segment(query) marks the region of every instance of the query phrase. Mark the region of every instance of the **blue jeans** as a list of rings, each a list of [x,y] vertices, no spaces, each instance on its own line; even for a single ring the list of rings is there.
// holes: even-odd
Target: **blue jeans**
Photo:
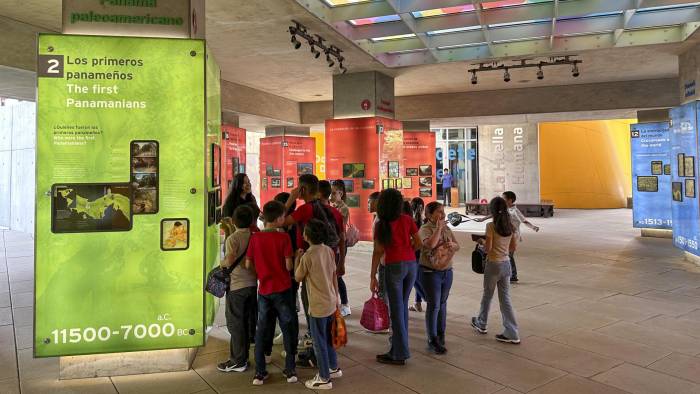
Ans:
[[[331,330],[334,315],[330,316],[321,318],[310,317],[310,326],[313,343],[314,352],[316,357],[319,369],[319,375],[322,379],[326,380],[330,379],[330,369],[337,369],[337,355],[332,343]]]
[[[390,316],[392,331],[391,344],[391,348],[388,355],[395,360],[405,360],[410,358],[410,354],[408,340],[408,305],[410,293],[415,283],[417,271],[417,263],[414,261],[405,261],[400,263],[388,264],[385,267],[385,271],[386,291],[389,302]]]
[[[256,344],[255,351],[256,373],[261,375],[266,373],[265,348],[266,337],[270,326],[274,328],[275,322],[274,318],[270,318],[270,312],[276,312],[284,342],[284,348],[286,352],[285,369],[289,371],[295,371],[295,358],[297,351],[297,341],[296,334],[298,331],[298,321],[295,307],[293,290],[291,288],[283,292],[274,293],[267,295],[258,295],[258,317],[256,334],[255,339]]]
[[[429,340],[439,336],[445,336],[447,308],[446,305],[453,280],[453,271],[451,268],[444,271],[436,271],[424,269],[420,267],[423,285],[427,302],[427,307],[425,313],[426,332]]]
[[[417,272],[416,280],[414,285],[415,291],[415,303],[420,303],[427,298],[426,297],[421,278],[422,276],[422,270],[419,265]],[[416,261],[419,261],[420,257],[420,251],[416,251]]]

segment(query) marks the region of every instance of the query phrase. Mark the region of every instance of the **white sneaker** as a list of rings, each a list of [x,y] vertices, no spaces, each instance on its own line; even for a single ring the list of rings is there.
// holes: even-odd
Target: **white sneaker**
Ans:
[[[329,380],[325,381],[321,379],[319,375],[317,374],[314,378],[305,382],[305,387],[312,389],[322,390],[327,389],[332,389],[332,382]]]
[[[345,304],[341,306],[340,311],[341,316],[345,317],[351,315],[351,310],[349,306]]]
[[[330,378],[332,379],[341,378],[343,375],[343,373],[341,369],[339,368],[335,368],[337,369],[330,369]]]
[[[281,333],[274,337],[273,342],[274,345],[279,345],[283,344],[283,337],[282,333]]]

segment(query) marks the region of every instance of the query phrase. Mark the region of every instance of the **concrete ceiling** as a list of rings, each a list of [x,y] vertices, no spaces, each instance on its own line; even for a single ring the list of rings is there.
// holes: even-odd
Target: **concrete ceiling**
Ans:
[[[512,82],[505,84],[499,72],[480,73],[478,85],[471,85],[466,71],[471,65],[467,62],[459,62],[388,69],[306,10],[294,0],[207,0],[207,35],[210,47],[221,66],[223,79],[297,101],[319,101],[332,99],[332,74],[338,70],[328,68],[323,58],[314,60],[306,44],[298,51],[292,47],[287,29],[292,18],[306,25],[312,33],[318,33],[343,50],[349,72],[375,70],[396,76],[396,94],[400,96],[481,90],[489,90],[602,82],[669,78],[677,75],[677,54],[689,43],[643,46],[589,51],[578,53],[583,61],[580,78],[573,78],[567,66],[545,68],[545,80],[539,81],[535,79],[533,70],[515,70],[511,72]],[[1,0],[0,15],[52,31],[60,31],[61,0]]]

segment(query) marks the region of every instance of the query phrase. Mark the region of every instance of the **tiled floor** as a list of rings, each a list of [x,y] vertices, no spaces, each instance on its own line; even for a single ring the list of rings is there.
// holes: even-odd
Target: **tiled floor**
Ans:
[[[630,210],[586,211],[561,210],[551,219],[533,219],[543,230],[538,234],[528,232],[517,254],[521,281],[512,290],[523,341],[520,346],[500,344],[492,338],[499,330],[500,317],[496,303],[493,308],[489,336],[476,335],[467,325],[467,318],[476,311],[481,293],[481,277],[471,272],[468,260],[473,244],[468,239],[468,231],[479,231],[484,224],[461,225],[458,235],[463,249],[458,256],[453,289],[448,304],[447,356],[430,355],[425,348],[423,315],[411,313],[410,337],[413,356],[406,367],[378,365],[373,356],[387,349],[387,336],[369,334],[358,325],[363,302],[368,298],[369,247],[362,245],[350,251],[346,280],[354,313],[348,318],[349,343],[339,360],[346,376],[334,382],[335,392],[364,393],[521,393],[700,393],[700,267],[684,261],[681,253],[672,247],[669,239],[642,239],[632,227]],[[33,283],[32,240],[26,235],[5,231],[0,239],[0,393],[53,393],[153,393],[308,392],[301,384],[287,384],[281,379],[279,349],[273,355],[272,379],[262,387],[251,387],[252,372],[223,374],[215,370],[216,363],[227,358],[227,335],[222,312],[205,348],[199,350],[193,369],[187,372],[64,381],[58,381],[58,359],[32,359],[32,297]],[[302,378],[310,378],[316,371],[299,369]]]

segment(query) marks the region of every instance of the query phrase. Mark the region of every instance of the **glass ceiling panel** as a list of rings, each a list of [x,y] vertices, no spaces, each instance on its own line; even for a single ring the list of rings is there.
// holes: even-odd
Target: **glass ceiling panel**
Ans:
[[[397,21],[401,19],[399,15],[394,14],[392,15],[388,15],[376,17],[357,19],[352,20],[348,21],[353,25],[358,26],[380,23]]]
[[[339,6],[368,2],[374,0],[324,0],[327,5],[332,7]]]
[[[540,3],[552,2],[552,0],[503,0],[501,1],[495,1],[483,2],[482,5],[484,9],[489,9],[506,7],[522,5]]]
[[[426,34],[430,36],[444,34],[461,32],[470,31],[480,30],[483,28],[479,25],[475,26],[473,26],[457,28],[438,30],[426,32],[428,33]]]
[[[371,41],[375,42],[391,40],[410,38],[416,37],[416,35],[412,33],[408,34],[389,36],[375,38],[372,38]]]
[[[420,18],[446,15],[472,11],[474,10],[474,6],[470,4],[468,5],[456,6],[450,7],[440,8],[422,11],[412,12],[413,18]]]
[[[505,27],[523,25],[532,24],[543,23],[547,22],[547,23],[551,22],[551,19],[537,19],[533,20],[520,21],[516,22],[504,23],[491,24],[487,26],[491,28]]]

